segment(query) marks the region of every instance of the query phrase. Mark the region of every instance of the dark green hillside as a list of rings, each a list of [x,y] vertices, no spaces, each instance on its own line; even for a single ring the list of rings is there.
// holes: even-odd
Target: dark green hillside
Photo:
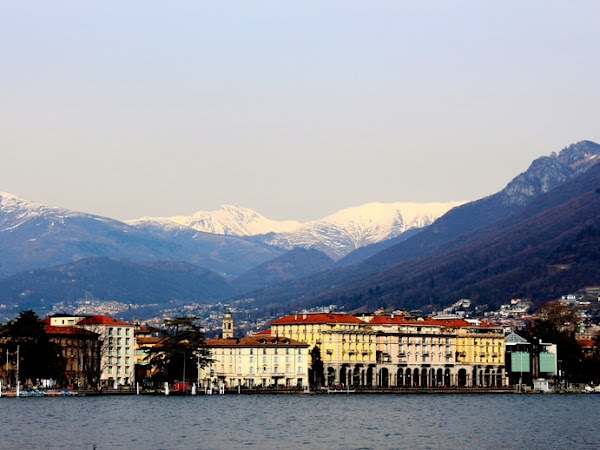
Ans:
[[[213,272],[190,264],[174,262],[157,262],[139,263],[123,260],[100,257],[90,258],[67,264],[25,272],[0,280],[0,303],[9,304],[18,304],[20,309],[38,309],[43,305],[47,307],[59,301],[69,301],[87,298],[106,300],[114,300],[134,304],[145,304],[152,303],[165,304],[174,299],[192,302],[205,302],[230,296],[233,290],[227,281]]]
[[[461,298],[470,298],[479,304],[485,303],[498,305],[513,298],[528,297],[538,303],[578,289],[586,285],[597,285],[600,279],[600,171],[600,165],[596,165],[583,175],[541,196],[507,218],[449,243],[446,247],[421,258],[406,261],[346,288],[339,288],[335,294],[312,299],[311,304],[331,303],[343,304],[350,309],[366,305],[371,307],[390,306],[413,308],[429,305],[439,307]]]
[[[238,293],[242,293],[285,281],[303,277],[329,269],[334,265],[334,261],[323,252],[313,249],[296,248],[279,257],[260,265],[237,278],[232,283]]]

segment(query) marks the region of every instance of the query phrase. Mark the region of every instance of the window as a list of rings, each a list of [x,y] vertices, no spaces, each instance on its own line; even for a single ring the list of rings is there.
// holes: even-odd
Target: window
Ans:
[[[274,363],[278,363],[278,357],[276,356],[274,356]]]
[[[267,356],[263,356],[263,363],[267,363]]]
[[[113,344],[113,338],[111,337],[109,337],[108,343],[111,344]]]
[[[110,336],[114,335],[113,334],[113,329],[111,326],[108,330],[109,337]]]
[[[267,367],[265,366],[263,366],[263,373],[266,373],[267,371]]]
[[[261,349],[264,350],[262,352],[264,356],[267,352],[266,348]]]
[[[288,348],[286,348],[285,354],[288,355],[290,354],[290,349]]]
[[[129,372],[129,366],[125,366],[125,371],[124,369],[125,374],[128,374]]]
[[[117,375],[121,373],[121,367],[119,366],[117,366]]]
[[[303,373],[302,366],[298,366],[297,371],[297,373]]]
[[[254,368],[252,365],[249,369],[249,373],[252,374],[254,373]]]
[[[253,356],[250,356],[249,358],[249,362],[252,363],[254,362],[254,360]]]
[[[275,366],[274,369],[274,373],[278,373],[278,366]]]
[[[296,362],[301,363],[302,361],[302,355],[298,355],[298,361]]]
[[[125,364],[129,364],[130,363],[130,359],[129,357],[125,357]]]
[[[108,373],[109,375],[113,373],[113,369],[112,366],[109,366],[108,369]]]
[[[121,337],[117,338],[117,345],[121,345],[121,338],[119,338]]]
[[[121,328],[117,328],[117,335],[120,336],[121,334]]]
[[[285,373],[290,373],[290,366],[288,365],[286,365],[285,369]]]
[[[125,345],[129,346],[130,344],[130,338],[126,338],[125,341]]]
[[[127,328],[125,330],[125,335],[128,336],[130,335],[130,330],[131,329]]]
[[[250,355],[253,355],[253,350],[251,347],[250,351]]]

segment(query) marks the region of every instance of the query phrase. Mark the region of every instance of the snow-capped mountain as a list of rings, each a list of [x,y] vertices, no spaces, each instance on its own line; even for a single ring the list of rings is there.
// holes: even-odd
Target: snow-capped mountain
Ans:
[[[250,209],[227,205],[221,207],[214,211],[200,211],[192,216],[179,216],[167,218],[145,218],[127,221],[130,225],[141,228],[161,228],[166,230],[191,228],[198,231],[219,234],[251,237],[267,244],[288,249],[299,247],[319,249],[336,260],[360,247],[396,237],[408,230],[427,226],[451,209],[463,202],[447,202],[443,203],[371,203],[360,206],[343,209],[322,219],[303,223],[295,221],[278,221],[270,220]]]
[[[13,230],[27,223],[28,221],[38,219],[43,216],[52,218],[59,221],[70,217],[85,216],[101,220],[101,218],[53,206],[45,205],[27,200],[6,192],[0,192],[0,232],[5,232]]]
[[[282,249],[238,237],[198,232],[186,226],[183,230],[151,229],[131,226],[113,219],[33,202],[7,193],[0,193],[0,278],[23,271],[97,257],[120,258],[132,261],[179,261],[197,265],[226,276],[236,276],[283,253]]]
[[[343,209],[331,215],[319,220],[309,222],[293,232],[278,233],[272,236],[267,236],[266,243],[279,246],[284,248],[303,247],[315,248],[324,252],[334,259],[339,259],[357,248],[396,237],[411,229],[426,227],[448,211],[464,202],[447,202],[445,203],[370,203],[360,206]]]
[[[191,216],[182,216],[151,218],[147,217],[125,221],[130,225],[139,227],[150,226],[172,229],[191,228],[195,230],[214,234],[240,236],[251,236],[271,233],[292,232],[301,227],[302,223],[295,221],[277,221],[269,219],[249,209],[231,205],[224,205],[213,211],[199,211]]]

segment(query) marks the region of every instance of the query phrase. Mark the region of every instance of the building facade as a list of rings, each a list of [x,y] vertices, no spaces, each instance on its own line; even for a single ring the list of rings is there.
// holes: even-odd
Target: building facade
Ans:
[[[94,315],[86,317],[78,322],[77,325],[91,331],[99,334],[102,345],[101,356],[100,379],[101,384],[105,386],[122,385],[133,385],[135,378],[135,356],[136,345],[134,332],[135,328],[134,324],[118,320],[109,316],[99,315]]]
[[[289,388],[294,387],[302,387],[308,385],[308,345],[289,338],[263,334],[243,338],[209,339],[205,340],[205,347],[209,352],[210,363],[203,368],[199,368],[198,377],[199,385],[203,387],[220,386],[234,387],[238,386],[246,388],[284,386]]]

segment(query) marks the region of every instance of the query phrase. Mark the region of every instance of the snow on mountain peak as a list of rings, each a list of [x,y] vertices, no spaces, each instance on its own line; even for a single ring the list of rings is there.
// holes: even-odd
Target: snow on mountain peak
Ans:
[[[61,219],[74,216],[80,214],[60,207],[50,206],[39,203],[33,202],[6,192],[0,192],[0,213],[5,213],[0,215],[0,231],[10,231],[20,226],[30,220],[46,215],[51,215],[57,219]]]
[[[180,216],[131,220],[125,223],[135,226],[151,226],[166,229],[191,228],[198,231],[224,235],[245,236],[253,236],[262,235],[265,243],[289,249],[296,247],[315,247],[324,251],[334,258],[338,258],[359,247],[395,237],[409,229],[427,226],[449,210],[464,202],[448,202],[444,203],[370,203],[360,206],[343,209],[322,219],[303,223],[296,221],[276,221],[266,218],[253,210],[232,205],[224,205],[212,211],[199,211],[191,216]]]
[[[143,225],[152,225],[170,228],[187,227],[198,231],[224,235],[245,236],[251,236],[271,233],[292,232],[299,228],[302,224],[296,221],[277,221],[266,218],[253,210],[232,205],[224,205],[212,211],[199,211],[191,216],[180,216],[152,218],[148,218],[126,221],[130,225],[138,226]]]

